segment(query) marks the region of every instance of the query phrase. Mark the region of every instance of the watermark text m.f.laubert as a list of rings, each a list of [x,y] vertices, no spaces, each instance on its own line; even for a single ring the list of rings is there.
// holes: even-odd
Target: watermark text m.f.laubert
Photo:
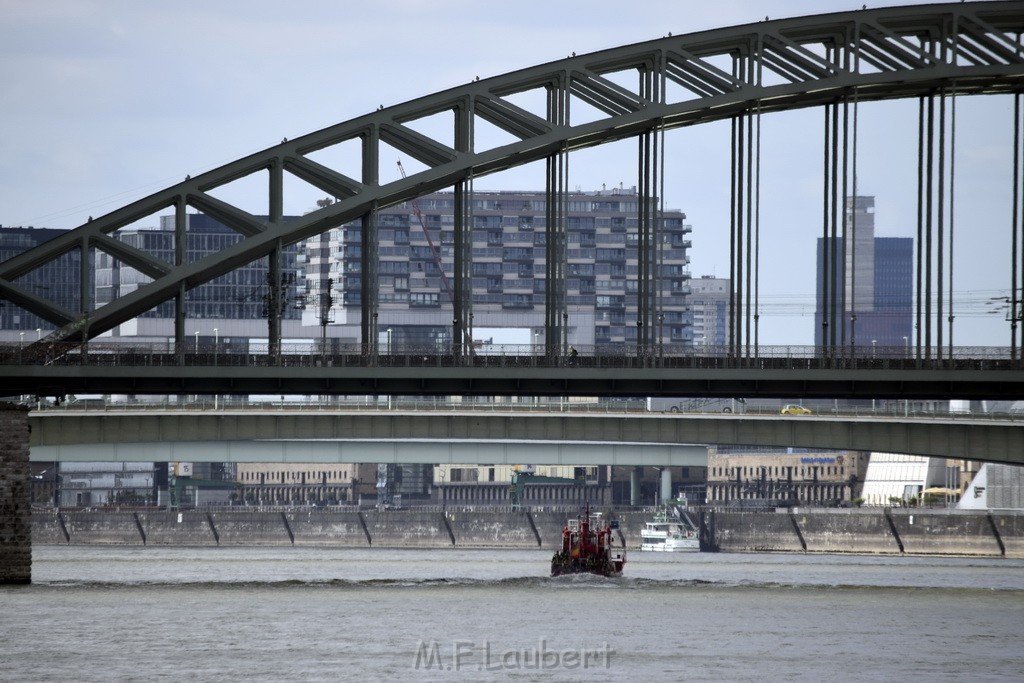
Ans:
[[[591,647],[554,648],[545,638],[540,638],[535,646],[506,648],[497,646],[490,641],[454,640],[448,645],[435,640],[417,642],[413,655],[412,668],[416,670],[455,671],[471,670],[486,671],[509,670],[539,670],[611,668],[611,656],[616,652],[606,643]]]

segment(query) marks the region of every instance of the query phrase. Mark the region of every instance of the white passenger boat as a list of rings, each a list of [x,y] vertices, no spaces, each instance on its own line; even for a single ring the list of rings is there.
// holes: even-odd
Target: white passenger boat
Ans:
[[[656,514],[654,520],[646,522],[644,527],[641,531],[641,543],[640,550],[645,551],[668,552],[695,552],[700,550],[698,534],[694,527],[682,519],[674,519],[669,517],[666,512],[662,511]]]

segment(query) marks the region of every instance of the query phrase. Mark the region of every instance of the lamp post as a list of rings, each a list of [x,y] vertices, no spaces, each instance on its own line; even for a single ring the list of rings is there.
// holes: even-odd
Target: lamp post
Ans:
[[[37,341],[41,340],[41,328],[36,328],[37,336]]]
[[[877,340],[873,339],[872,340],[872,357],[873,361],[875,359],[876,351]]]
[[[200,333],[201,332],[197,331],[193,334],[195,335],[195,353],[198,354],[199,352],[199,337]]]

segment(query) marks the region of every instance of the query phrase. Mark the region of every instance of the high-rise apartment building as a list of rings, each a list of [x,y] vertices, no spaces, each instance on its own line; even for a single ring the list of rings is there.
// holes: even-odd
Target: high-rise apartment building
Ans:
[[[874,197],[859,196],[850,199],[845,220],[848,240],[817,238],[817,284],[815,326],[815,346],[852,345],[861,348],[882,348],[889,352],[908,347],[913,328],[913,238],[875,238],[874,211]],[[837,304],[831,315],[826,312],[824,294],[826,259],[829,272],[835,273],[829,286],[830,293],[834,293]],[[840,283],[839,274],[843,271],[845,276]]]
[[[730,279],[705,275],[690,281],[691,293],[689,299],[693,322],[693,345],[704,353],[715,353],[728,345],[729,318]]]
[[[455,213],[453,193],[436,193],[380,211],[376,216],[379,254],[377,266],[378,342],[385,344],[448,348],[453,335],[452,292],[454,285]],[[638,196],[634,188],[571,193],[567,198],[567,266],[565,275],[567,344],[582,346],[636,342],[638,334]],[[472,200],[471,251],[473,328],[512,328],[529,332],[528,343],[545,343],[545,194],[541,192],[475,192]],[[332,335],[355,342],[359,337],[361,314],[361,225],[354,221],[304,243],[308,299],[325,303],[306,309],[304,325],[326,324],[333,328]],[[690,228],[682,211],[664,211],[661,243],[655,246],[652,324],[658,326],[648,338],[663,343],[691,344],[693,339],[688,301],[690,282],[688,249]]]

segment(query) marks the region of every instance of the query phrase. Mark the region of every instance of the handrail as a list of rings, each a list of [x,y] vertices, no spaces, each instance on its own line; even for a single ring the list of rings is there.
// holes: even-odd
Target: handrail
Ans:
[[[936,349],[922,357],[913,355],[915,350],[902,345],[853,350],[810,346],[764,346],[730,355],[728,347],[663,344],[653,353],[638,353],[628,345],[604,346],[577,345],[575,356],[550,356],[543,345],[509,344],[479,346],[472,356],[457,356],[435,347],[402,346],[386,354],[366,355],[361,344],[340,344],[330,355],[315,351],[311,344],[283,344],[279,356],[270,355],[264,345],[249,345],[244,348],[226,342],[215,348],[176,353],[171,343],[91,342],[86,348],[77,343],[54,342],[32,349],[18,343],[0,342],[0,366],[69,365],[144,367],[184,366],[189,367],[345,367],[406,368],[448,367],[597,369],[601,368],[740,369],[789,370],[798,369],[914,370],[929,369],[1006,371],[1024,368],[1010,347],[958,347],[951,356]]]

